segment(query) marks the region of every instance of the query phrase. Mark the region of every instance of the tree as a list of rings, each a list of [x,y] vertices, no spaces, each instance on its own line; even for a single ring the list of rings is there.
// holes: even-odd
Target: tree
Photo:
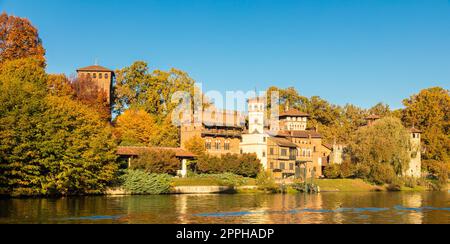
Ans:
[[[115,125],[114,132],[115,137],[119,139],[121,145],[124,146],[130,145],[131,146],[154,146],[157,144],[156,137],[159,132],[156,124],[154,118],[142,109],[129,109],[117,118]]]
[[[48,78],[38,59],[28,58],[5,62],[0,69],[0,86],[2,91],[0,99],[0,191],[5,194],[18,195],[52,195],[60,194],[65,195],[89,193],[101,193],[114,178],[117,171],[115,148],[110,127],[99,116],[95,111],[77,101],[73,101],[67,96],[59,97],[48,94]]]
[[[156,118],[158,122],[162,121],[168,116],[170,116],[172,111],[179,104],[171,103],[172,96],[175,92],[182,91],[188,92],[193,98],[195,86],[195,81],[184,72],[176,69],[172,69],[168,72],[159,70],[150,71],[147,63],[140,61],[133,63],[130,67],[126,67],[116,72],[115,101],[114,109],[116,113],[121,113],[129,108],[142,109]]]
[[[392,117],[386,117],[376,122],[373,126],[364,127],[358,130],[354,135],[348,149],[353,164],[360,165],[365,165],[369,166],[371,170],[366,178],[376,183],[392,183],[390,182],[381,182],[392,180],[392,175],[402,175],[408,169],[410,158],[409,152],[410,146],[409,132],[403,126],[400,120]]]
[[[148,173],[161,174],[165,174],[176,175],[177,171],[181,169],[181,165],[180,161],[176,156],[175,152],[167,150],[150,149],[136,159],[132,160],[131,169],[143,170]]]
[[[52,75],[48,75],[47,83],[47,87],[49,94],[57,96],[68,96],[72,98],[74,98],[76,94],[71,82],[65,75],[61,74],[62,75],[58,75],[50,74]]]
[[[200,137],[196,136],[197,137],[192,137],[192,138],[185,142],[185,149],[194,154],[198,156],[204,155],[206,153],[206,149],[204,140]]]
[[[30,57],[34,57],[40,61],[40,66],[44,66],[45,61],[44,59],[45,51],[42,45],[42,42],[38,34],[38,30],[26,19],[14,16],[10,16],[3,12],[0,16],[0,65],[6,61]]]
[[[424,145],[425,151],[423,155],[424,159],[435,160],[439,161],[443,164],[450,164],[450,96],[449,91],[439,87],[432,87],[434,88],[425,89],[407,99],[403,101],[405,108],[402,114],[402,119],[405,125],[410,126],[408,127],[414,126],[423,132],[422,139]]]
[[[377,115],[381,117],[383,117],[390,116],[392,112],[391,111],[389,105],[383,103],[379,103],[373,107],[367,111],[369,112],[367,113]]]

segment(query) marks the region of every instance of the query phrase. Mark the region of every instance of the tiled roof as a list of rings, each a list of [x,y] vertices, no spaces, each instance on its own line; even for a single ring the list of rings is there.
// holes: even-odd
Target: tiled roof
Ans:
[[[180,148],[159,147],[143,147],[123,146],[119,146],[117,150],[116,154],[122,156],[137,156],[141,155],[146,152],[153,150],[167,151],[171,151],[175,153],[177,158],[192,158],[197,156],[192,153],[187,151]]]
[[[413,133],[422,133],[422,131],[419,131],[421,130],[415,128],[415,127],[411,128],[410,127],[410,132]]]
[[[281,113],[279,117],[289,117],[287,116],[296,117],[309,117],[310,115],[306,113],[302,112],[298,111],[300,110],[295,109],[291,109],[287,111]]]
[[[94,71],[95,73],[95,71],[99,72],[97,71],[104,72],[113,72],[111,73],[115,72],[107,68],[97,65],[92,65],[94,66],[90,66],[82,68],[77,69],[77,72],[82,71]]]
[[[322,143],[323,146],[328,149],[333,150],[333,146],[330,144],[326,143]]]
[[[277,133],[277,136],[285,137],[302,138],[310,138],[308,137],[315,138],[322,138],[322,135],[319,133],[315,131],[305,130],[307,131],[281,131]]]
[[[297,146],[297,145],[286,139],[282,138],[270,137],[270,141],[271,140],[279,146],[285,147],[296,148]]]

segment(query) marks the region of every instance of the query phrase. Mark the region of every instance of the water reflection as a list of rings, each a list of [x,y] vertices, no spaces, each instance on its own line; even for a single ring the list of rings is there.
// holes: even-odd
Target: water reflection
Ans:
[[[146,196],[102,197],[88,197],[53,199],[0,199],[0,223],[157,223],[161,224],[176,223],[184,224],[195,223],[256,223],[260,224],[283,223],[307,224],[332,223],[338,224],[345,223],[406,223],[410,224],[433,223],[450,223],[449,193],[433,193],[326,193],[315,195],[277,195],[255,194],[233,195],[192,195]]]

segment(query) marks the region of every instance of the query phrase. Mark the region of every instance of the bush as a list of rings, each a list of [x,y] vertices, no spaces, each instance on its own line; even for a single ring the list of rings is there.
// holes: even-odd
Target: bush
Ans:
[[[242,176],[252,178],[256,177],[261,169],[261,164],[259,160],[256,155],[252,154],[235,155],[231,154],[228,154],[221,157],[217,157],[209,155],[203,155],[199,157],[197,164],[197,172],[205,174],[216,174],[231,173]]]
[[[327,167],[326,168],[324,174],[326,178],[331,179],[335,179],[340,178],[341,175],[340,170],[340,165],[336,164],[333,164]]]
[[[256,183],[257,183],[259,189],[262,190],[271,192],[275,193],[280,191],[280,189],[278,185],[276,183],[273,177],[270,173],[265,171],[261,171],[258,175],[256,179]]]
[[[141,170],[127,170],[125,174],[121,176],[122,184],[123,188],[128,192],[132,194],[144,194],[157,195],[167,193],[170,191],[171,176],[167,174],[149,174]]]
[[[371,172],[369,178],[370,181],[376,184],[380,185],[385,183],[390,184],[394,182],[394,181],[397,177],[394,170],[392,166],[388,164],[376,164],[372,166]]]
[[[148,173],[176,175],[178,170],[181,168],[181,164],[175,153],[171,151],[167,150],[162,151],[158,150],[151,149],[153,150],[149,150],[141,155],[137,159],[133,159],[131,163],[131,169],[143,170]]]

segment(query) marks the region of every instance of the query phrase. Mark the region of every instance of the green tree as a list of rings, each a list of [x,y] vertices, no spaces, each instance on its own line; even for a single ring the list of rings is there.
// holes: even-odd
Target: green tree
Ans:
[[[376,183],[392,183],[390,182],[383,182],[392,180],[392,175],[401,175],[408,169],[410,159],[409,150],[410,146],[409,133],[403,126],[400,120],[392,117],[386,117],[376,122],[373,126],[360,128],[352,137],[352,141],[349,145],[348,149],[352,162],[357,165],[367,165],[371,170],[369,174],[365,177]]]

